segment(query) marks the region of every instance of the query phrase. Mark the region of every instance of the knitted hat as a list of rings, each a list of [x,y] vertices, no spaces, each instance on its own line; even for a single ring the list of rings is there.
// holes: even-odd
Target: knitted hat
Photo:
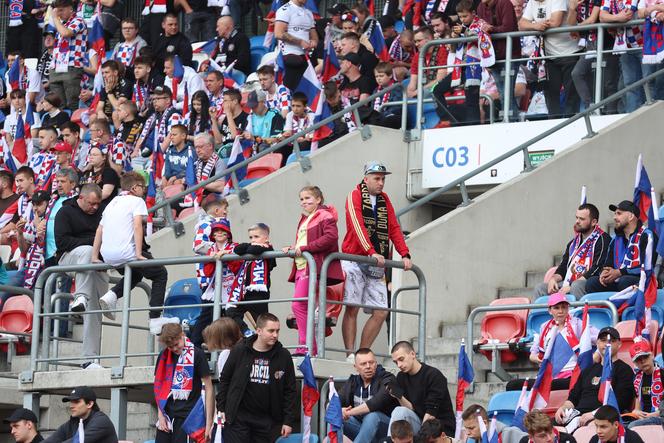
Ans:
[[[232,234],[229,220],[225,218],[221,218],[212,222],[210,229],[212,235],[215,231],[220,229],[228,234],[229,239],[232,239]]]

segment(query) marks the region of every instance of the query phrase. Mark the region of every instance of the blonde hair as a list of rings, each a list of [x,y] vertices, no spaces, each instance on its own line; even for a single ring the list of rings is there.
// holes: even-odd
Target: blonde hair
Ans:
[[[237,323],[229,317],[221,317],[206,327],[202,333],[204,340],[209,350],[222,350],[231,348],[242,339],[241,331]]]

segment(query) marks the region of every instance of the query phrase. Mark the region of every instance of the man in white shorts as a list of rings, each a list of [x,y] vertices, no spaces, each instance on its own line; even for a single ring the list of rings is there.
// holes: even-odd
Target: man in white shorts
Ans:
[[[390,174],[383,162],[371,161],[364,166],[364,180],[348,195],[346,203],[346,219],[347,231],[342,246],[342,253],[374,257],[377,261],[378,267],[349,261],[342,261],[342,267],[346,275],[344,302],[367,305],[378,308],[387,308],[387,290],[384,272],[384,264],[389,255],[389,241],[393,242],[394,246],[403,259],[404,269],[409,270],[412,266],[409,251],[391,203],[387,195],[383,191],[386,175]],[[359,307],[347,306],[343,317],[342,330],[345,348],[349,354],[348,359],[353,360],[355,356],[351,353],[355,346]],[[359,348],[370,348],[387,317],[388,311],[380,309],[369,309],[371,315],[363,328]]]
[[[285,67],[283,84],[291,90],[295,90],[307,66],[306,54],[311,50],[315,49],[318,43],[318,36],[316,32],[313,12],[305,7],[306,0],[292,0],[278,9],[275,16],[275,37],[282,42],[281,49]]]

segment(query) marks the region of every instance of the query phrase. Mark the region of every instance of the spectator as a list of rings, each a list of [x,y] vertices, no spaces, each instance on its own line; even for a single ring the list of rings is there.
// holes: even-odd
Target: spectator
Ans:
[[[431,16],[430,23],[431,21],[431,26],[435,39],[440,39],[444,38],[449,35],[450,27],[450,22],[448,17],[444,13],[440,12],[434,12]]]
[[[194,148],[188,143],[187,136],[187,129],[185,125],[174,125],[164,141],[166,155],[165,156],[165,168],[163,178],[166,180],[163,186],[178,185],[184,185],[185,181],[186,171],[189,158],[189,150]]]
[[[235,305],[235,303],[245,301],[266,301],[270,299],[271,272],[277,265],[275,259],[260,259],[252,261],[244,261],[239,269],[229,297],[229,304],[226,310],[226,315],[237,322],[246,338],[254,333],[249,329],[243,319],[246,312],[250,313],[257,326],[260,315],[268,313],[268,302],[258,304],[244,305]],[[234,251],[237,255],[250,255],[259,256],[266,252],[274,251],[269,239],[270,231],[269,226],[263,223],[258,223],[248,227],[249,243],[240,243],[235,246]]]
[[[513,6],[510,0],[482,0],[477,7],[477,16],[485,22],[482,26],[482,31],[490,34],[494,34],[518,31],[518,23]],[[506,55],[506,40],[501,38],[491,42],[494,48],[496,63],[487,69],[493,78],[501,98],[504,102],[505,92],[504,75]],[[518,117],[518,109],[514,94],[511,94],[510,104],[511,120],[516,121]],[[514,40],[512,50],[512,60],[520,58],[520,47],[519,40]],[[511,73],[510,78],[509,90],[513,91],[516,77],[515,73]],[[519,62],[513,62],[512,69],[517,73]]]
[[[220,130],[222,138],[222,145],[232,144],[236,137],[244,132],[248,124],[249,115],[242,109],[241,102],[242,97],[239,90],[231,89],[223,92],[223,111],[221,114],[213,108],[210,109],[211,118],[216,119],[220,122]]]
[[[274,68],[270,65],[262,65],[256,72],[258,76],[261,88],[266,93],[266,105],[268,109],[273,109],[277,112],[280,113],[283,118],[286,118],[290,110],[291,102],[291,92],[284,85],[280,85],[275,82],[275,75]]]
[[[389,431],[391,437],[384,441],[394,443],[414,443],[414,437],[415,433],[413,427],[409,421],[403,420],[398,420],[391,423]]]
[[[620,65],[623,84],[630,85],[642,79],[642,52],[626,51],[624,49],[636,49],[642,46],[643,41],[642,26],[631,26],[624,28],[617,28],[609,33],[614,33],[615,37],[613,48],[615,52],[620,52]],[[637,5],[631,2],[627,3],[613,0],[603,0],[599,18],[600,22],[611,23],[626,23],[636,18]],[[645,100],[643,88],[639,87],[626,93],[624,101],[624,112],[631,113],[640,107]]]
[[[139,56],[134,59],[134,70],[135,82],[133,87],[132,100],[137,106],[139,115],[143,118],[146,117],[150,107],[151,99],[151,94],[154,88],[154,84],[151,81],[152,61],[145,57]]]
[[[49,83],[48,83],[54,50],[55,34],[53,27],[47,25],[43,32],[43,45],[44,50],[38,60],[36,71],[40,74],[42,84],[45,89],[49,89]]]
[[[79,198],[67,200],[55,217],[55,238],[59,265],[79,265],[91,263],[94,237],[101,218],[100,204],[102,200],[102,191],[96,184],[86,184],[81,187]],[[82,312],[86,310],[99,310],[99,298],[108,290],[108,276],[106,272],[90,271],[75,272],[76,290],[73,303],[70,308],[72,312]],[[82,368],[96,368],[100,366],[92,362],[94,357],[99,355],[101,344],[101,313],[83,315],[83,343],[82,356],[88,360],[82,364]]]
[[[5,118],[3,127],[8,144],[13,147],[13,142],[16,131],[17,122],[19,113],[20,113],[25,125],[26,115],[26,94],[24,90],[18,89],[13,91],[9,94],[12,111]],[[37,138],[39,130],[41,126],[41,121],[37,112],[33,112],[33,116],[34,124],[31,125],[30,130],[33,138]]]
[[[135,172],[127,172],[122,176],[121,183],[122,194],[115,198],[105,209],[95,235],[91,262],[104,262],[117,267],[120,274],[124,275],[124,268],[120,266],[132,260],[153,259],[152,255],[149,251],[149,246],[144,240],[143,217],[147,217],[147,207],[143,199],[147,185],[143,176]],[[131,290],[145,277],[152,281],[149,303],[150,307],[163,307],[168,275],[165,266],[151,266],[132,269],[131,276]],[[117,302],[124,294],[124,276],[107,292],[98,300],[102,310],[111,310],[103,315],[114,321]],[[173,318],[162,318],[160,310],[150,310],[149,315],[149,324],[150,332],[156,335],[160,334],[163,324],[179,321]]]
[[[416,52],[413,38],[414,38],[412,31],[408,30],[405,30],[395,38],[389,47],[390,62],[394,70],[396,79],[402,81],[409,76],[412,63],[417,53]]]
[[[528,435],[524,437],[520,440],[520,443],[542,443],[548,441],[563,443],[576,443],[576,440],[570,435],[553,428],[553,425],[549,416],[542,411],[537,409],[534,409],[527,413],[523,420],[523,423]]]
[[[280,140],[284,124],[284,119],[276,110],[267,108],[266,103],[266,95],[264,91],[259,90],[250,92],[247,101],[247,105],[252,111],[248,119],[247,126],[243,134],[245,139],[254,141],[256,152]]]
[[[118,189],[120,186],[120,179],[115,169],[110,166],[107,153],[98,146],[92,146],[89,151],[88,157],[89,161],[89,167],[85,173],[81,176],[81,185],[90,184],[95,184],[100,188],[101,196],[100,215],[108,204],[118,193]]]
[[[395,20],[392,16],[386,15],[382,15],[378,20],[381,26],[381,28],[386,47],[390,48],[394,40],[398,39],[399,33],[395,29]]]
[[[123,41],[118,41],[114,47],[110,58],[122,64],[125,68],[125,79],[132,83],[135,79],[134,72],[134,62],[138,55],[140,50],[148,44],[142,37],[138,35],[138,23],[133,17],[124,17],[121,22],[121,32]]]
[[[172,96],[171,89],[166,86],[158,86],[153,91],[150,97],[154,111],[146,121],[138,141],[135,148],[141,150],[144,157],[149,157],[158,146],[154,146],[155,143],[162,144],[166,136],[174,125],[183,123],[182,117],[172,105]]]
[[[46,127],[52,126],[58,129],[66,122],[70,121],[69,115],[65,112],[61,110],[62,103],[60,96],[50,91],[37,106],[37,112],[43,111],[44,113],[42,120],[40,124]]]
[[[425,443],[455,443],[455,440],[451,437],[446,436],[440,421],[436,419],[430,419],[423,423],[416,437],[418,442]]]
[[[173,94],[174,107],[181,112],[184,106],[185,92],[187,92],[189,98],[198,91],[204,90],[205,86],[201,78],[194,69],[188,66],[183,66],[184,70],[183,78],[177,81],[174,76],[175,68],[175,55],[168,55],[164,61],[164,86],[170,86]],[[191,104],[187,102],[187,107]]]
[[[646,0],[638,3],[638,17],[643,18],[650,22],[645,29],[649,29],[653,30],[648,37],[655,36],[644,42],[643,46],[642,67],[642,73],[644,77],[664,68],[662,60],[661,48],[655,49],[661,51],[654,54],[652,52],[652,47],[659,47],[656,42],[662,34],[662,22],[664,18],[664,6],[660,1],[652,0]],[[661,76],[650,82],[645,86],[651,89],[651,95],[654,100],[664,100],[664,80]],[[649,51],[648,55],[645,51]]]
[[[86,161],[89,149],[89,144],[81,141],[80,134],[80,126],[77,124],[69,121],[62,124],[60,128],[60,132],[62,139],[72,147],[72,161],[75,166],[79,170],[86,166]]]
[[[203,133],[210,133],[214,136],[215,144],[222,142],[222,136],[219,129],[219,124],[216,118],[212,119],[210,115],[210,111],[211,107],[207,93],[203,90],[195,92],[191,100],[191,105],[190,112],[184,117],[184,124],[187,129],[187,139],[193,143],[194,136]]]
[[[662,415],[664,404],[662,404],[663,396],[662,376],[661,369],[655,362],[653,353],[649,342],[644,339],[636,339],[630,349],[630,356],[636,367],[635,374],[634,384],[636,399],[635,406],[632,413],[637,419],[629,424],[630,429],[638,426],[651,425],[656,425],[661,426],[663,423]]]
[[[387,289],[384,276],[385,259],[389,257],[389,245],[390,239],[403,260],[404,269],[408,271],[412,267],[410,255],[389,197],[383,192],[386,176],[391,174],[383,163],[376,161],[370,161],[364,167],[364,179],[348,196],[346,203],[346,226],[347,230],[342,246],[342,253],[367,256],[376,258],[377,266],[342,260],[342,267],[347,279],[344,289],[344,302],[375,306],[362,331],[360,347],[370,347],[387,317],[387,311],[381,310],[388,307],[387,296]],[[355,348],[358,307],[347,306],[344,315],[342,329],[345,348],[347,353]],[[352,353],[347,360],[352,361]]]
[[[296,240],[293,246],[284,248],[284,253],[293,250],[296,255],[288,281],[295,283],[294,298],[308,298],[309,271],[306,259],[302,258],[302,252],[311,252],[316,263],[316,270],[320,270],[326,256],[339,251],[338,244],[338,230],[337,225],[338,215],[334,207],[324,205],[324,197],[321,190],[316,186],[306,186],[300,190],[299,197],[302,212],[296,233]],[[305,347],[307,328],[307,315],[308,309],[307,302],[292,302],[292,308],[296,322],[298,333],[298,347],[295,353],[304,355],[307,351]],[[326,286],[331,286],[343,282],[344,278],[340,264],[336,260],[336,264],[332,263],[327,276]],[[316,343],[313,349],[308,350],[311,355],[317,355]]]
[[[64,168],[68,168],[72,169],[76,171],[75,167],[72,163],[72,147],[66,141],[57,141],[52,149],[52,153],[54,154],[55,158],[55,164],[53,168],[53,174]],[[52,184],[52,192],[56,192],[57,186],[57,181],[53,179]]]
[[[327,9],[328,15],[330,22],[330,28],[332,32],[332,36],[333,40],[339,39],[344,33],[342,27],[342,23],[341,16],[349,11],[348,6],[342,3],[335,3],[333,6]]]
[[[591,438],[589,443],[644,443],[640,436],[635,432],[630,429],[624,429],[619,412],[613,406],[607,405],[602,405],[595,412],[595,420],[596,434]]]
[[[91,141],[91,146],[99,148],[108,158],[109,165],[118,175],[121,174],[128,159],[124,143],[115,143],[112,136],[110,126],[107,120],[103,119],[97,119],[90,125]]]
[[[37,58],[39,54],[39,45],[38,36],[40,32],[36,13],[39,11],[40,3],[34,0],[20,0],[11,2],[9,12],[9,22],[5,30],[6,34],[6,53],[10,53],[16,51],[20,51],[28,58]]]
[[[592,67],[594,57],[581,56],[577,61],[572,73],[574,84],[582,103],[585,108],[589,107],[594,98],[591,89],[593,84]],[[601,4],[601,0],[572,0],[569,4],[569,10],[567,18],[567,25],[571,26],[592,24],[598,22],[599,18]],[[597,37],[596,32],[583,32],[579,34],[579,46],[585,47],[586,52],[597,50]]]
[[[79,96],[81,89],[80,83],[85,65],[85,55],[87,51],[87,35],[88,31],[84,21],[75,15],[72,0],[55,0],[52,5],[55,11],[55,17],[53,21],[57,31],[57,37],[53,54],[53,62],[49,77],[49,89],[60,96],[66,107],[72,110],[78,109]]]
[[[204,83],[208,96],[210,107],[221,113],[223,112],[223,95],[226,90],[224,83],[225,81],[223,72],[218,71],[209,71],[205,77]]]
[[[13,191],[14,183],[14,176],[9,170],[2,169],[0,172],[0,216],[4,215],[6,210],[15,202],[18,200],[19,196]],[[0,220],[0,230],[12,220],[7,218],[3,217]]]
[[[39,128],[39,151],[31,155],[27,165],[35,172],[35,185],[37,189],[49,189],[52,181],[56,163],[56,158],[54,154],[49,151],[54,148],[58,138],[57,131],[52,127]]]
[[[341,137],[357,129],[351,112],[347,112],[333,122],[333,131],[329,136],[319,141],[319,148],[324,146]],[[330,113],[335,114],[350,106],[348,99],[342,96],[335,81],[329,81],[324,84],[323,90],[327,104],[330,108]]]
[[[218,19],[216,24],[217,42],[216,50],[213,53],[213,57],[218,64],[223,67],[228,67],[232,65],[234,69],[248,75],[252,72],[251,65],[251,54],[249,37],[240,30],[236,28],[232,16],[223,16]]]
[[[392,359],[399,369],[396,379],[396,383],[387,388],[389,392],[400,404],[393,411],[390,418],[390,425],[399,420],[405,420],[410,423],[414,432],[418,432],[422,423],[435,417],[440,420],[447,435],[455,435],[455,416],[452,405],[445,376],[437,369],[419,361],[411,344],[405,340],[395,344],[391,350]]]
[[[23,286],[29,289],[33,287],[37,277],[44,265],[44,260],[43,249],[46,226],[46,212],[50,196],[50,192],[43,190],[35,192],[31,198],[32,212],[33,216],[29,220],[23,219],[19,220],[16,226],[17,230],[17,240],[21,255],[24,259],[20,269],[24,276],[24,281]]]
[[[639,220],[639,208],[633,202],[625,200],[616,205],[610,205],[609,209],[615,212],[614,219],[616,235],[611,241],[605,262],[601,263],[603,268],[599,276],[590,277],[586,284],[586,292],[620,291],[632,285],[638,285],[642,266],[649,270],[656,263],[657,257],[654,247],[657,243],[657,236]]]
[[[291,136],[307,129],[314,124],[314,113],[308,107],[308,98],[303,92],[294,92],[292,100],[292,110],[287,115],[284,127],[283,138],[287,138]],[[309,132],[303,136],[298,137],[297,141],[300,150],[309,150],[311,147],[311,142],[313,138],[313,132]],[[283,154],[282,165],[285,165],[288,158],[293,150],[293,144],[290,144],[275,151]]]
[[[130,100],[133,94],[133,88],[131,83],[124,78],[122,65],[118,62],[114,60],[108,60],[102,64],[102,72],[104,87],[101,91],[100,98],[96,108],[97,118],[112,122],[112,114],[118,110],[120,104],[127,100]]]
[[[96,18],[97,11],[96,4],[94,0],[80,0],[77,5],[76,15],[84,21],[89,31],[91,31],[93,25]]]
[[[37,443],[43,441],[43,438],[37,428],[37,424],[38,420],[35,414],[31,410],[24,408],[19,408],[14,410],[11,415],[3,420],[4,423],[9,424],[10,432],[16,443]]]
[[[208,41],[214,38],[215,28],[215,22],[218,17],[217,10],[208,6],[207,0],[181,0],[180,5],[184,11],[184,31],[187,38],[193,42],[204,41]]]
[[[48,443],[55,443],[80,440],[90,443],[118,443],[118,438],[113,424],[107,415],[101,411],[98,405],[95,392],[90,388],[86,386],[81,386],[73,389],[70,394],[62,398],[63,403],[69,403],[69,407],[71,414],[70,419],[62,425],[43,442]],[[84,433],[83,437],[79,437],[81,424],[83,427]]]
[[[297,390],[293,362],[289,353],[278,340],[280,328],[279,319],[271,313],[263,313],[256,321],[256,336],[248,338],[232,349],[220,377],[220,384],[217,396],[217,409],[221,414],[225,422],[224,431],[224,441],[228,443],[259,442],[272,442],[279,436],[287,437],[291,434],[296,418]]]
[[[217,154],[214,149],[213,138],[208,134],[199,134],[194,137],[194,146],[197,158],[195,165],[196,182],[200,183],[212,177],[226,169],[226,164]],[[225,185],[225,179],[222,177],[204,186],[202,194],[203,198],[208,195],[214,193],[219,194],[223,193]]]
[[[150,3],[146,4],[141,13],[144,17],[141,24],[140,30],[140,34],[150,47],[155,47],[161,38],[163,31],[163,24],[166,13],[175,16],[175,12],[176,2],[152,0]]]
[[[45,242],[44,247],[45,248],[44,255],[45,263],[46,267],[58,264],[56,256],[57,248],[55,236],[55,221],[58,213],[66,201],[73,198],[77,195],[78,175],[74,169],[70,168],[61,168],[56,173],[55,181],[56,185],[56,191],[49,203],[50,211],[46,220]]]
[[[484,407],[478,404],[473,404],[465,409],[462,414],[462,419],[464,428],[467,438],[477,442],[483,439],[480,429],[480,425],[479,420],[483,420],[485,428],[489,429],[489,422],[488,415]],[[496,422],[496,431],[498,434],[498,441],[519,441],[528,435],[517,427],[507,427],[501,422]]]
[[[429,69],[423,70],[423,75],[425,79],[423,86],[424,99],[436,94],[436,112],[441,119],[448,118],[445,109],[440,107],[440,103],[445,104],[443,94],[451,88],[451,78],[446,82],[442,82],[448,75],[446,67],[437,69]],[[448,64],[448,52],[446,47],[442,45],[432,45],[427,48],[424,57],[424,67],[443,66]],[[418,68],[419,64],[419,52],[413,55],[410,71],[410,80],[407,88],[406,93],[409,98],[413,98],[417,96],[417,87],[419,80]],[[433,34],[431,29],[427,27],[421,27],[415,32],[414,37],[415,46],[420,50],[425,44],[433,39]]]
[[[402,92],[401,88],[397,87],[390,91],[378,96],[374,101],[373,106],[374,112],[371,113],[370,123],[375,125],[398,129],[401,127],[402,110],[402,105],[386,106],[381,109],[384,104],[391,102],[398,102],[403,100]],[[394,81],[392,65],[386,62],[380,62],[376,67],[375,72],[375,77],[378,87],[373,93],[378,93],[392,85]]]
[[[7,61],[7,65],[9,68],[5,74],[5,83],[7,86],[7,92],[11,92],[13,89],[10,81],[9,80],[9,72],[17,57],[19,61],[19,82],[17,89],[21,89],[25,91],[29,102],[35,105],[43,99],[45,92],[41,77],[36,69],[31,68],[26,65],[24,57],[20,51],[13,51],[8,54]]]
[[[599,275],[606,260],[611,239],[609,235],[602,230],[599,225],[599,211],[594,204],[583,203],[576,211],[576,220],[573,228],[576,235],[567,244],[560,263],[552,277],[546,282],[541,283],[536,286],[534,293],[536,297],[552,294],[558,292],[573,295],[578,299],[587,293],[585,287],[590,277]]]
[[[358,36],[360,44],[369,52],[373,54],[374,53],[374,49],[367,35],[366,35],[360,31],[360,26],[359,19],[355,13],[351,12],[347,12],[341,16],[342,24],[342,28],[344,35],[348,33],[352,33]]]
[[[569,116],[577,112],[579,108],[579,98],[574,87],[574,83],[571,75],[578,57],[572,55],[580,51],[576,40],[571,37],[569,33],[556,33],[543,36],[547,56],[558,56],[559,58],[547,59],[545,64],[548,80],[548,85],[546,91],[546,102],[550,117]],[[544,31],[548,29],[560,27],[567,22],[568,6],[566,0],[545,0],[541,2],[528,2],[524,10],[523,15],[519,22],[519,30],[526,31]],[[561,110],[560,97],[561,86],[565,89],[565,107]]]
[[[393,385],[396,380],[395,376],[377,363],[374,353],[369,348],[359,348],[355,354],[354,368],[358,374],[351,375],[341,390],[340,397],[344,422],[344,435],[356,443],[370,443],[383,438],[387,435],[390,416],[397,404],[395,400],[388,392],[387,387]]]
[[[583,426],[592,421],[596,409],[602,405],[598,396],[600,388],[599,379],[602,373],[604,357],[606,346],[610,344],[611,348],[612,369],[611,384],[621,411],[631,411],[635,396],[633,382],[633,372],[629,365],[616,357],[621,345],[620,336],[617,330],[612,327],[606,327],[599,331],[597,342],[597,352],[599,356],[592,365],[582,371],[576,383],[569,393],[568,400],[556,411],[555,419],[559,424],[566,425],[574,417],[580,416],[579,425]],[[568,411],[573,409],[577,411]]]
[[[372,81],[369,77],[362,74],[360,70],[361,62],[359,55],[356,53],[348,53],[340,58],[340,73],[344,76],[339,88],[342,96],[346,98],[351,105],[353,105],[368,98],[372,93],[375,87],[373,84],[375,80]],[[373,112],[373,107],[370,102],[357,109],[362,123],[366,123]]]
[[[164,347],[158,357],[155,369],[155,398],[158,408],[158,417],[156,437],[156,441],[162,443],[176,443],[188,441],[189,437],[181,427],[200,398],[204,387],[205,425],[205,441],[209,440],[214,414],[214,388],[212,384],[208,362],[203,351],[192,344],[179,323],[169,323],[164,325],[159,336],[159,341]]]
[[[282,42],[281,50],[285,67],[283,83],[289,90],[295,90],[308,65],[305,53],[316,48],[318,44],[318,37],[312,12],[305,7],[306,0],[291,0],[276,11],[274,33],[276,38]]]
[[[132,101],[125,101],[119,105],[118,109],[113,115],[114,126],[117,128],[115,136],[113,140],[113,144],[117,151],[124,153],[125,157],[123,164],[123,170],[140,169],[144,169],[147,159],[141,156],[135,146],[143,127],[143,122],[138,117],[138,109],[136,104]]]
[[[34,182],[35,178],[35,175],[32,169],[28,166],[23,166],[17,170],[14,181],[16,192],[19,196],[16,216],[12,219],[15,224],[22,219],[26,221],[32,218],[33,209],[31,203],[31,199],[37,189]]]
[[[156,42],[151,42],[153,49],[153,53],[155,60],[155,64],[154,68],[161,72],[163,71],[165,59],[169,56],[178,55],[183,65],[192,66],[192,61],[193,53],[190,41],[183,33],[179,32],[178,23],[178,19],[176,15],[168,12],[163,18],[161,26],[163,31]]]
[[[376,87],[375,81],[372,76],[375,68],[379,61],[377,57],[373,53],[373,49],[369,50],[360,44],[360,38],[355,32],[348,32],[341,38],[341,55],[345,56],[351,53],[356,53],[360,59],[360,70],[361,74],[366,76],[370,81],[372,91]]]

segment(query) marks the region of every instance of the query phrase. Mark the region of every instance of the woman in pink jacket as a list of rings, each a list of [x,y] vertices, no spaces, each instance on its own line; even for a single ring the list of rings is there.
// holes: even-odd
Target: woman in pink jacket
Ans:
[[[316,186],[306,186],[300,191],[299,198],[303,211],[297,228],[295,245],[289,248],[284,248],[284,251],[294,250],[296,255],[289,281],[295,283],[295,291],[294,298],[306,298],[308,294],[309,274],[306,261],[301,254],[306,251],[313,255],[319,275],[323,262],[327,255],[339,251],[337,222],[338,216],[334,207],[324,205],[324,198],[320,189]],[[307,325],[307,300],[293,302],[292,307],[298,330],[298,347],[295,353],[296,355],[305,353]],[[330,264],[327,275],[327,285],[331,286],[342,282],[344,278],[340,263],[337,259]],[[314,349],[310,351],[311,355],[316,355],[317,350],[314,342]]]

